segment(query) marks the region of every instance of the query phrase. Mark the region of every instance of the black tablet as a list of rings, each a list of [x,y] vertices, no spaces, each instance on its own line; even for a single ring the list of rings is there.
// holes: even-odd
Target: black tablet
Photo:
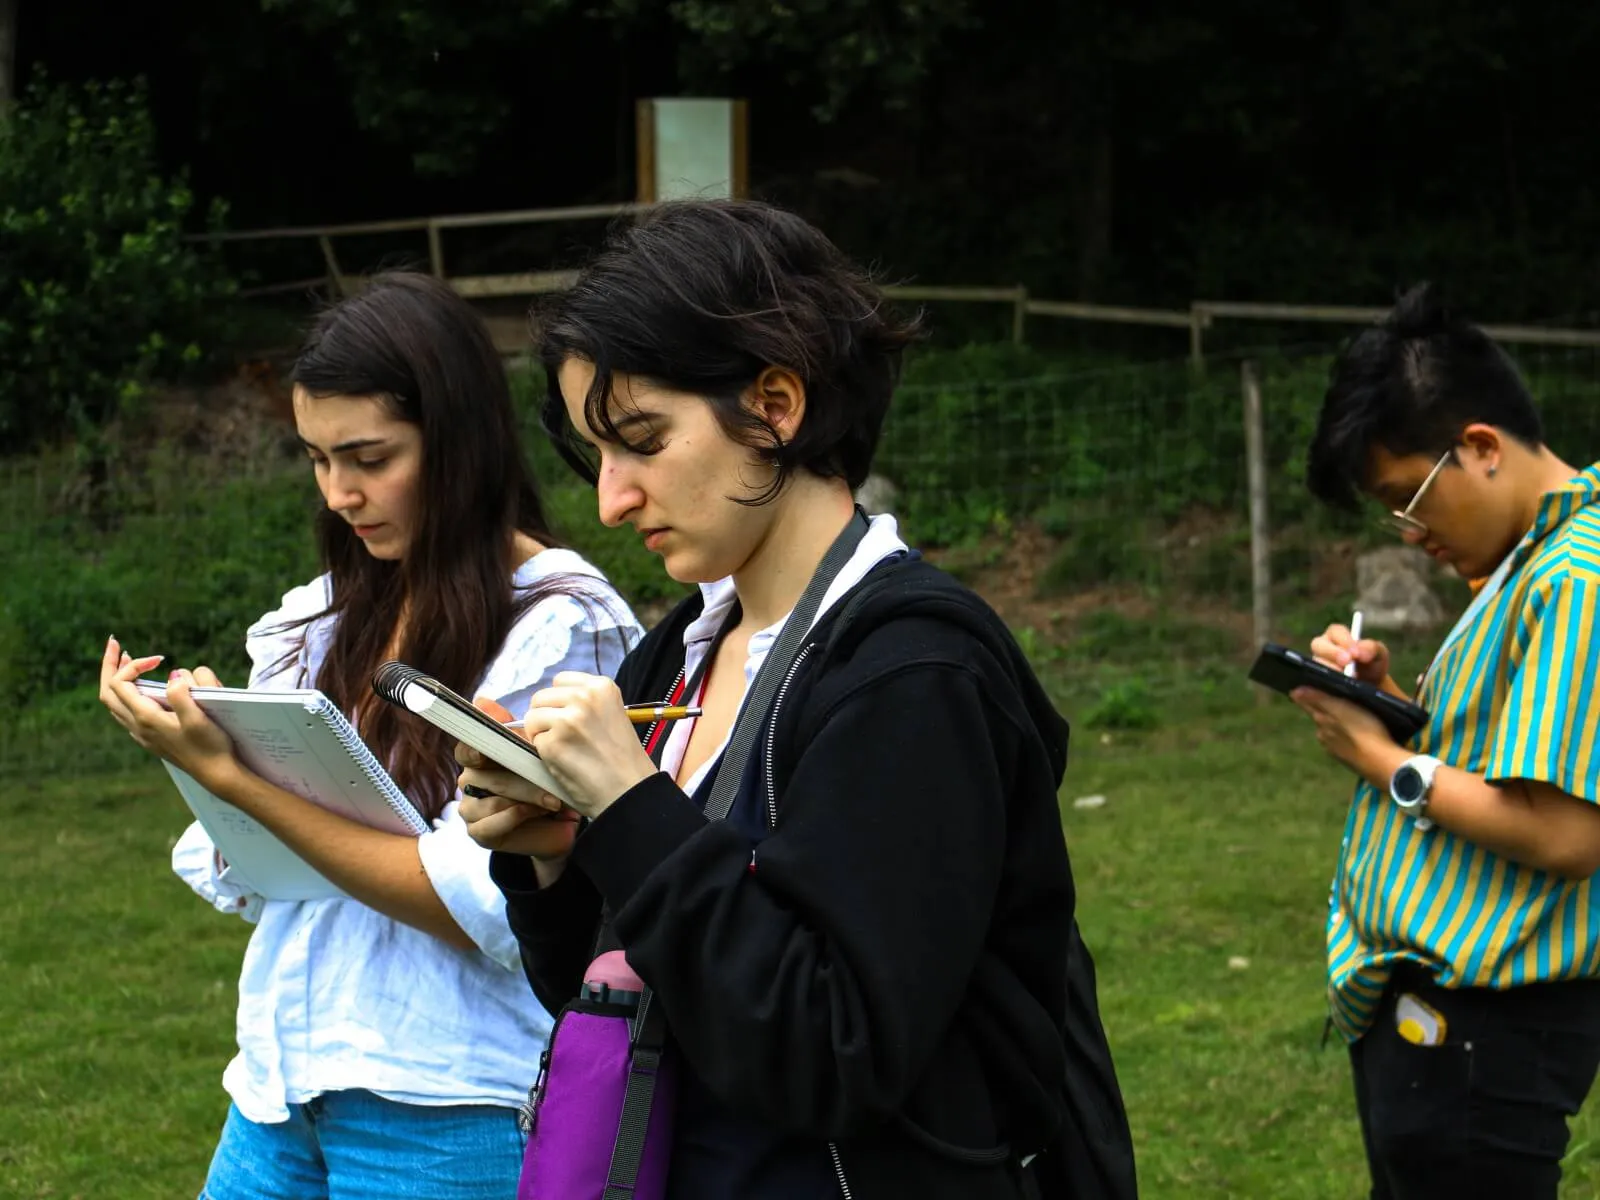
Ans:
[[[1363,681],[1347,676],[1307,655],[1303,655],[1276,644],[1265,644],[1248,675],[1251,680],[1286,694],[1300,687],[1311,687],[1359,705],[1379,718],[1397,742],[1406,742],[1428,723],[1429,715],[1426,710],[1412,702],[1393,695]]]

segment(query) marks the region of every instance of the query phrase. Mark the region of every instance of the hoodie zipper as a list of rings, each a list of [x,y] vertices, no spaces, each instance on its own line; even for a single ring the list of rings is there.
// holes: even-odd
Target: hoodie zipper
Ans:
[[[686,667],[681,667],[666,691],[666,698],[662,703],[668,707],[675,702],[674,697],[679,686],[685,681]],[[646,747],[650,747],[662,722],[659,719],[651,723],[640,742]]]
[[[778,689],[770,716],[765,751],[769,828],[775,828],[777,817],[774,776],[775,733],[778,714],[798,669],[808,653],[814,648],[815,643],[807,643],[800,649]]]
[[[852,1200],[852,1195],[844,1173],[839,1151],[835,1142],[829,1142],[828,1146],[835,1172],[842,1194],[843,1200]]]
[[[801,664],[807,655],[814,647],[816,643],[806,643],[799,651],[787,672],[777,692],[769,720],[765,750],[765,758],[769,828],[775,827],[777,818],[774,772],[775,750],[775,737],[778,714]],[[827,1144],[835,1174],[843,1200],[852,1200],[852,1194],[842,1164],[840,1152],[836,1143],[830,1140]]]

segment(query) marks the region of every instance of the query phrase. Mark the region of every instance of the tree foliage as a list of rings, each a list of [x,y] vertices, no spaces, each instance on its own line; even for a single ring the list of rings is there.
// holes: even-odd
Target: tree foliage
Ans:
[[[1597,309],[1600,203],[1586,84],[1600,41],[1600,9],[1545,0],[1344,0],[1313,7],[1248,0],[1038,3],[1034,0],[355,0],[175,0],[152,8],[57,0],[23,24],[22,67],[39,58],[87,76],[150,71],[168,163],[193,163],[196,186],[229,197],[244,224],[296,224],[624,199],[633,194],[632,104],[638,97],[721,94],[749,100],[752,188],[811,214],[854,252],[929,283],[1023,283],[1038,295],[1179,306],[1196,297],[1379,303],[1405,280],[1432,274],[1484,318],[1557,317]],[[453,269],[556,266],[594,231],[453,232],[447,252]],[[265,272],[281,279],[316,271],[319,257],[306,245],[296,264]],[[89,19],[104,33],[90,44],[79,33]]]
[[[448,174],[470,168],[484,139],[503,125],[512,110],[506,75],[495,70],[502,52],[515,51],[531,69],[542,29],[571,8],[571,0],[384,0],[380,3],[359,3],[355,0],[259,0],[265,8],[336,49],[332,57],[348,87],[349,103],[359,126],[379,137],[406,145],[419,173]]]
[[[144,384],[158,373],[171,375],[201,357],[200,343],[227,283],[181,236],[194,198],[182,178],[164,178],[155,169],[155,137],[142,84],[106,83],[73,88],[36,79],[19,104],[0,116],[0,362],[0,450],[21,448],[64,432],[91,432],[139,395]]]
[[[736,78],[769,73],[822,121],[835,120],[848,102],[864,94],[893,106],[905,107],[954,32],[977,25],[975,0],[676,0],[664,5],[646,0],[601,0],[581,5],[571,0],[395,0],[370,4],[347,0],[260,0],[264,7],[310,34],[339,43],[338,68],[348,84],[350,103],[360,127],[407,146],[420,173],[449,174],[470,168],[485,141],[504,125],[515,109],[507,83],[519,69],[506,61],[517,58],[523,71],[535,70],[575,20],[601,23],[616,42],[661,33],[675,47],[678,77],[686,89],[718,88]],[[594,63],[598,77],[608,78],[603,62]]]

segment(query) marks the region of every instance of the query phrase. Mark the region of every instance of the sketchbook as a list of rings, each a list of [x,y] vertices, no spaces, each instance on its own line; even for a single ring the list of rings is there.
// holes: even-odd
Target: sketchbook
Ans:
[[[570,798],[527,741],[512,733],[442,683],[399,661],[388,661],[376,670],[372,684],[374,692],[386,701],[415,714],[482,753],[496,763],[531,782],[571,808]]]
[[[240,762],[271,783],[349,819],[385,832],[414,836],[427,832],[430,826],[397,786],[339,709],[322,692],[310,689],[275,691],[196,686],[190,692],[199,707],[231,737]],[[346,895],[252,817],[209,792],[184,771],[165,763],[178,791],[229,866],[231,877],[265,898],[279,900],[322,899]],[[140,693],[165,704],[165,686],[154,681],[138,680]]]

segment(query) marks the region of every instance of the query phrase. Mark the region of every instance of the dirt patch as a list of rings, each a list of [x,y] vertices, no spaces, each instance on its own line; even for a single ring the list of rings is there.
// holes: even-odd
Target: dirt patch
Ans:
[[[1064,542],[1048,535],[1034,522],[1020,522],[1006,535],[996,535],[993,540],[978,548],[930,549],[925,553],[929,560],[954,572],[988,602],[1010,627],[1063,633],[1089,612],[1111,609],[1133,619],[1155,616],[1163,605],[1140,586],[1121,584],[1094,586],[1060,595],[1040,597],[1038,586],[1039,576],[1061,550]]]
[[[238,462],[259,463],[271,457],[288,457],[300,451],[291,420],[290,392],[281,364],[263,358],[243,363],[230,378],[205,386],[167,387],[151,393],[122,431],[125,449],[136,453],[163,443],[223,464]]]
[[[1353,538],[1326,540],[1311,559],[1309,586],[1312,595],[1330,595],[1354,592],[1356,577],[1356,562],[1359,552],[1358,544]]]
[[[1067,539],[1053,538],[1035,523],[1023,522],[979,546],[927,550],[927,558],[953,572],[989,602],[1012,629],[1031,628],[1056,640],[1068,639],[1077,624],[1093,613],[1111,611],[1134,622],[1177,615],[1186,622],[1226,631],[1242,648],[1252,644],[1253,622],[1248,592],[1249,550],[1239,518],[1198,509],[1182,517],[1152,542],[1151,551],[1163,557],[1171,581],[1158,591],[1133,583],[1090,584],[1058,595],[1040,596],[1039,580],[1051,562],[1068,547]],[[1347,539],[1319,539],[1307,548],[1308,561],[1303,586],[1309,597],[1347,595],[1353,585],[1356,543]],[[1205,559],[1236,558],[1232,569],[1243,584],[1243,594],[1219,594],[1220,589],[1185,585],[1206,575]],[[1283,531],[1284,540],[1292,537],[1295,531]]]

